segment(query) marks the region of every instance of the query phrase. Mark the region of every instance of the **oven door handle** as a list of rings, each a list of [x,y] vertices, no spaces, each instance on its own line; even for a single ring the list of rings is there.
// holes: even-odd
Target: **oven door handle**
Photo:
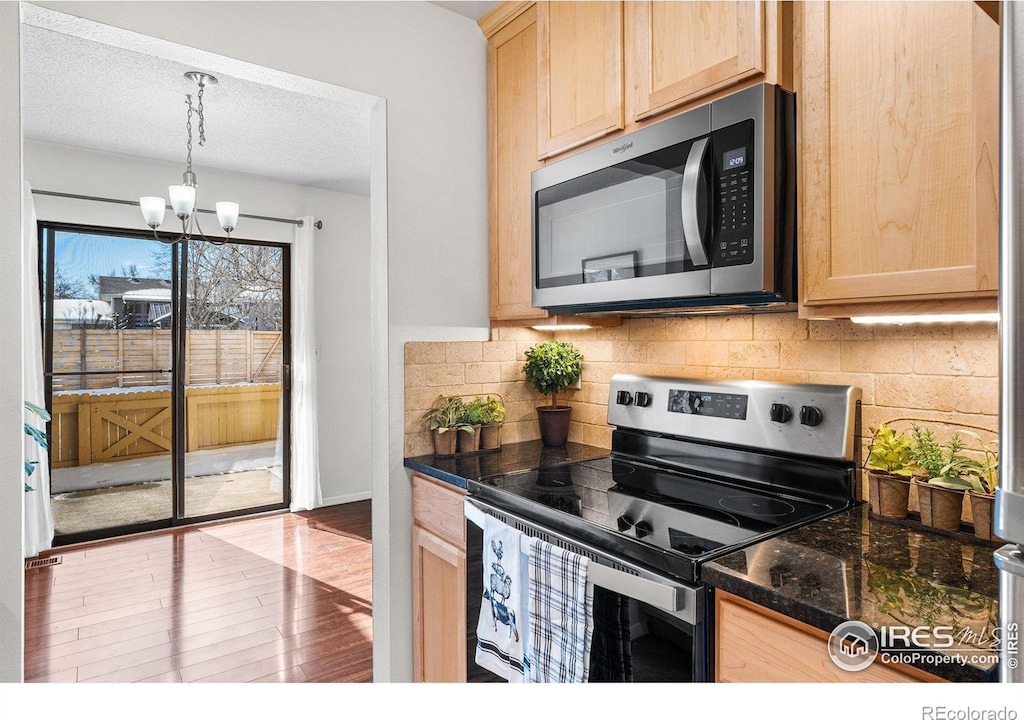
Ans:
[[[670,579],[659,580],[657,575],[645,569],[623,560],[611,557],[606,553],[574,539],[569,538],[548,528],[542,528],[534,523],[500,508],[494,508],[495,511],[539,533],[558,540],[560,546],[588,557],[588,581],[595,585],[670,613],[683,613],[692,624],[696,622],[698,598],[697,590],[672,583]],[[477,500],[466,497],[464,516],[483,530],[487,505]],[[600,558],[640,574],[636,575],[601,564]]]
[[[684,169],[681,196],[681,215],[684,241],[693,264],[700,267],[709,265],[707,253],[704,243],[704,230],[698,221],[699,203],[699,183],[710,138],[705,137],[695,141],[691,146]]]

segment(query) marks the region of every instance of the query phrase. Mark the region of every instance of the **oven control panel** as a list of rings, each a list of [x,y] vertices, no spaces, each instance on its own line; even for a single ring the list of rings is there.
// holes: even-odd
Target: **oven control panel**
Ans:
[[[861,393],[859,388],[851,386],[812,384],[785,384],[751,380],[724,381],[618,374],[611,379],[608,410],[608,423],[619,427],[776,452],[784,452],[840,460],[853,460]]]

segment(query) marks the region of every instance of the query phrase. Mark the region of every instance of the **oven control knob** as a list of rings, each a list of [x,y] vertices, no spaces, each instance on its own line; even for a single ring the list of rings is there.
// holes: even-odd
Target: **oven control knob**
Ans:
[[[634,526],[636,538],[641,539],[649,535],[653,532],[652,526],[646,521],[639,521]]]
[[[651,402],[651,395],[646,392],[639,391],[635,393],[634,400],[635,404],[639,407],[646,407],[650,406]]]
[[[616,400],[617,404],[622,405],[628,405],[632,404],[633,400],[633,395],[629,391],[623,390],[619,390],[617,393]]]
[[[821,425],[824,419],[823,411],[819,408],[814,406],[802,406],[800,412],[800,423],[805,426],[810,427],[815,427]]]
[[[630,528],[634,526],[634,521],[630,516],[626,515],[621,515],[617,520],[617,527],[620,532],[624,532]]]
[[[789,405],[781,403],[773,403],[770,408],[770,417],[771,421],[784,424],[789,422],[792,418],[792,409]]]

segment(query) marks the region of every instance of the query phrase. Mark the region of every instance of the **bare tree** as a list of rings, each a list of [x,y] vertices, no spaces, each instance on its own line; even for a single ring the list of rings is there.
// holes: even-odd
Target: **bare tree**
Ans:
[[[186,320],[188,329],[242,329],[281,330],[283,312],[282,257],[280,248],[263,246],[227,244],[219,246],[199,241],[190,241],[188,245],[188,258]],[[163,258],[158,262],[169,262]]]
[[[86,298],[87,291],[85,285],[80,279],[70,277],[59,267],[55,267],[54,271],[53,290],[53,297],[56,299],[71,299]],[[94,291],[89,297],[95,297]]]

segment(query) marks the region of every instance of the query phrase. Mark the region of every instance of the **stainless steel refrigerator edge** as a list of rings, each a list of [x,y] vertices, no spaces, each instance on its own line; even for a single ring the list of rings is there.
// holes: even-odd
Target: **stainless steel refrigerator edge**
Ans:
[[[1018,470],[1017,464],[1024,466],[1024,373],[1020,364],[1024,359],[1024,256],[1021,246],[1024,220],[1024,143],[1018,140],[1024,136],[1024,3],[1002,3],[1000,223],[1000,300],[1001,385],[1000,430],[1000,487],[996,490],[994,527],[997,535],[1011,543],[996,551],[995,562],[1000,571],[1000,625],[1003,635],[1001,645],[1000,678],[1002,682],[1024,682],[1024,668],[1020,667],[1020,626],[1024,619],[1024,469]]]

